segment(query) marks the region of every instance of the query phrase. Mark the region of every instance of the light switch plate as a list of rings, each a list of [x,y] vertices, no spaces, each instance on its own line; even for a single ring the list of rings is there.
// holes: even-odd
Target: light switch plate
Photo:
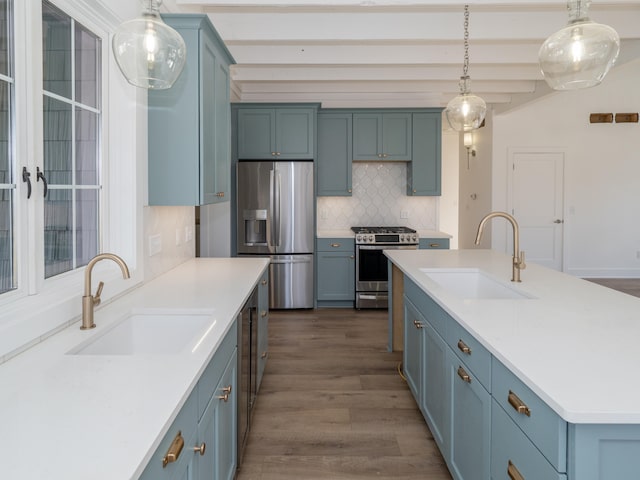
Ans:
[[[160,234],[152,235],[148,236],[149,248],[149,256],[154,256],[162,251],[162,238]]]

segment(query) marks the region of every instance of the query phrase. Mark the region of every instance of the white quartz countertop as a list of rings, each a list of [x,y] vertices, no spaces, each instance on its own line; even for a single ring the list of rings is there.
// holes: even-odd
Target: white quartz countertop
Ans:
[[[521,273],[522,283],[511,283],[511,256],[488,250],[390,250],[385,253],[399,268],[428,294],[499,360],[515,374],[565,420],[572,423],[640,424],[640,385],[634,371],[640,364],[640,350],[637,345],[640,337],[640,299],[599,285],[530,263]],[[476,268],[534,298],[516,299],[462,299],[428,278],[421,268]]]
[[[76,323],[0,366],[0,422],[3,434],[0,438],[2,478],[64,480],[114,480],[137,479],[190,393],[267,266],[269,259],[230,258],[191,260],[95,311],[96,329],[81,331]],[[169,355],[68,355],[70,350],[93,335],[99,335],[112,324],[136,309],[159,309],[168,311],[205,313],[210,316],[207,331],[198,345],[189,345],[185,351]]]

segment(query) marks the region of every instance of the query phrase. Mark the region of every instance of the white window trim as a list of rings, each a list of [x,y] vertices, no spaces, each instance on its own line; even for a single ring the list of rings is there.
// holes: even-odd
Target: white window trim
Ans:
[[[146,92],[129,85],[121,74],[112,55],[111,44],[112,32],[122,20],[99,0],[51,0],[51,2],[103,38],[102,75],[103,147],[101,228],[103,232],[101,250],[118,254],[128,263],[132,279],[122,280],[119,268],[111,262],[99,262],[93,272],[93,290],[100,279],[104,282],[103,305],[143,282],[142,237],[142,210],[144,189],[138,188],[138,180],[144,173],[144,163],[138,159],[146,158],[147,138],[138,138],[136,131],[146,131]],[[44,255],[41,241],[37,237],[43,229],[43,199],[33,201],[39,186],[32,177],[34,196],[26,201],[26,186],[16,177],[16,211],[20,223],[15,226],[19,290],[0,295],[0,363],[56,332],[78,321],[81,313],[81,298],[84,287],[84,268],[44,280]],[[42,79],[41,0],[14,0],[15,38],[16,118],[16,149],[20,172],[22,163],[42,167]],[[30,18],[37,18],[36,29]]]

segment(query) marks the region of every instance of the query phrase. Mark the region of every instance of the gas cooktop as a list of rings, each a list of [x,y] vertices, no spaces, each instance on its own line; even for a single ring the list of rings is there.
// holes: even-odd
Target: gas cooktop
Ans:
[[[378,227],[351,227],[352,231],[357,234],[385,234],[416,233],[416,230],[407,227],[395,226],[380,226]]]

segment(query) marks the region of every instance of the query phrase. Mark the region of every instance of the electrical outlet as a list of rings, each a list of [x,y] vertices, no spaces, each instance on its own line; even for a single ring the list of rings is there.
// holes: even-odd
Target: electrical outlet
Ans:
[[[175,231],[175,242],[176,246],[177,246],[181,245],[182,241],[182,238],[181,231],[178,227]]]
[[[408,219],[409,217],[409,211],[405,210],[401,210],[400,214],[400,218],[403,219]]]
[[[162,251],[162,238],[160,234],[155,234],[157,235],[152,235],[148,237],[149,256],[154,256]]]

